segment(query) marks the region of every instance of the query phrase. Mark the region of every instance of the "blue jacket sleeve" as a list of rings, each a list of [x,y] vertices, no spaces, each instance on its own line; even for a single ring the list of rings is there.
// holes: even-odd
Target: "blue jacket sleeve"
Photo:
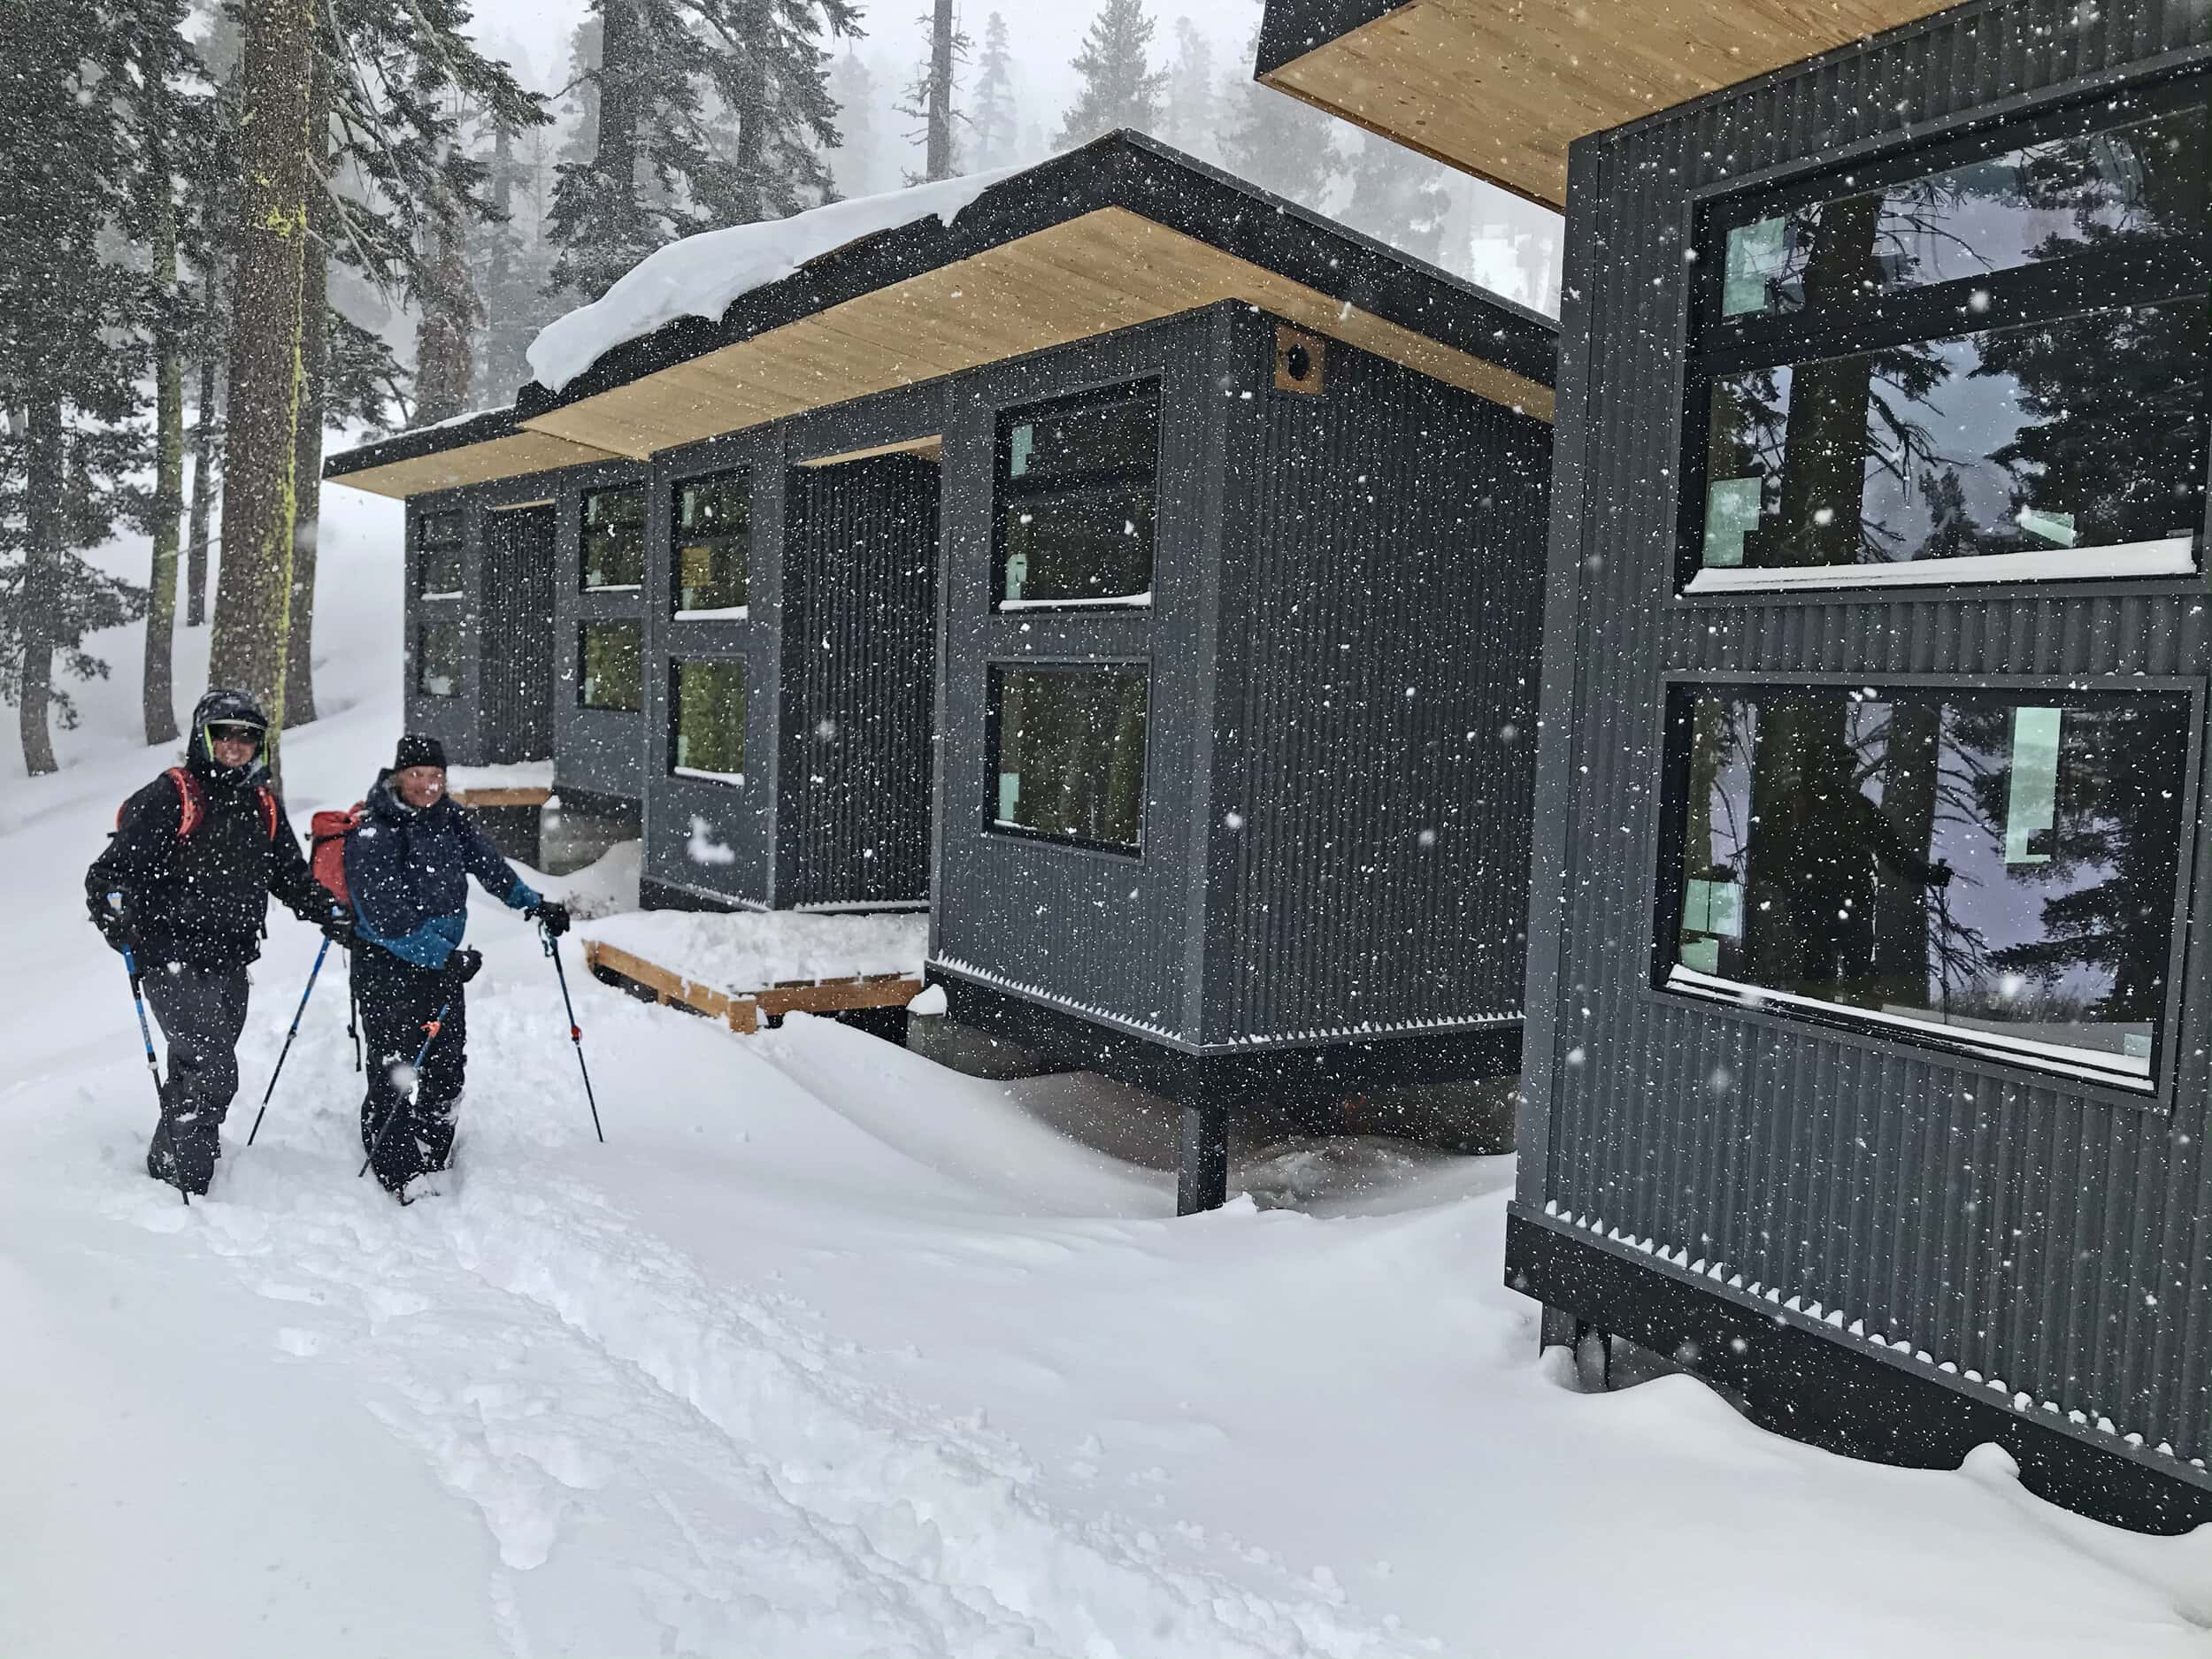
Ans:
[[[400,931],[407,913],[397,906],[408,886],[399,864],[400,837],[367,824],[347,837],[343,854],[348,884],[360,937],[404,960],[425,968],[441,968],[462,936],[465,917],[437,918],[410,932]]]
[[[541,896],[520,879],[487,837],[472,816],[464,816],[462,834],[465,868],[491,894],[515,910],[526,910],[541,902]]]

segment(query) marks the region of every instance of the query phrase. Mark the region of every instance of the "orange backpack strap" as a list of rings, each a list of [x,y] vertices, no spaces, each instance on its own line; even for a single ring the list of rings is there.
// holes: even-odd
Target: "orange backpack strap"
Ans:
[[[196,827],[204,811],[199,784],[186,767],[169,768],[165,774],[178,790],[180,800],[180,818],[177,833],[180,839],[187,838]]]
[[[256,787],[261,807],[268,838],[273,843],[279,836],[279,808],[273,792],[265,784]]]

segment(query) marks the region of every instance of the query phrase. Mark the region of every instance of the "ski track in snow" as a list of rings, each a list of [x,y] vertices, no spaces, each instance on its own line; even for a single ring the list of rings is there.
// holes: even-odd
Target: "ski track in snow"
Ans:
[[[226,1257],[245,1287],[296,1310],[276,1339],[280,1352],[374,1379],[366,1407],[481,1516],[501,1562],[486,1593],[509,1652],[587,1651],[565,1634],[585,1612],[555,1559],[564,1539],[595,1534],[621,1562],[639,1610],[664,1633],[663,1651],[698,1655],[1089,1659],[1137,1653],[1357,1657],[1434,1653],[1440,1645],[1365,1626],[1340,1605],[1342,1594],[1277,1570],[1280,1588],[1267,1598],[1179,1561],[1154,1532],[1117,1517],[1059,1515],[1030,1487],[1037,1471],[1017,1448],[977,1423],[949,1422],[860,1375],[851,1346],[823,1336],[803,1302],[710,1282],[695,1264],[579,1181],[528,1165],[469,1168],[467,1142],[442,1195],[402,1210],[367,1181],[333,1182],[344,1115],[326,1111],[313,1168],[287,1148],[232,1148],[216,1196],[184,1210],[158,1188],[105,1194],[109,1215]]]

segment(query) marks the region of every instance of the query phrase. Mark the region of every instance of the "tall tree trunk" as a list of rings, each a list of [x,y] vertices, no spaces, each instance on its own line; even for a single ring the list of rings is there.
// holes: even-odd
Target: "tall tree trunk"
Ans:
[[[319,488],[327,373],[327,287],[329,234],[334,214],[326,183],[329,170],[330,71],[324,55],[315,53],[308,129],[308,155],[311,165],[305,181],[310,233],[303,252],[301,298],[301,388],[295,432],[296,516],[292,539],[292,564],[285,690],[286,724],[297,728],[317,718],[312,686],[312,646],[319,524]]]
[[[272,756],[282,726],[290,594],[306,214],[306,150],[312,46],[309,0],[247,0],[241,129],[242,200],[234,277],[227,399],[228,431],[219,568],[211,665],[211,683],[244,689],[263,702],[271,723]]]
[[[623,219],[626,231],[634,223],[637,187],[637,145],[645,91],[639,57],[641,48],[641,30],[636,10],[640,0],[601,0],[602,41],[595,171],[611,183],[624,208]]]
[[[183,464],[182,370],[177,337],[178,274],[177,210],[168,158],[167,108],[159,65],[148,69],[148,87],[154,98],[147,165],[156,194],[152,271],[164,310],[155,327],[157,461],[148,606],[144,634],[142,719],[149,745],[173,742],[179,734],[173,706],[173,645]]]
[[[63,531],[63,496],[65,484],[64,429],[59,399],[44,397],[30,406],[27,421],[27,543],[22,595],[22,650],[19,704],[20,739],[27,773],[35,776],[57,771],[50,724],[54,610]]]
[[[951,177],[953,170],[952,111],[951,103],[953,74],[954,0],[934,0],[926,116],[926,177],[931,181]]]
[[[193,444],[193,470],[186,570],[185,625],[189,628],[203,626],[206,619],[206,582],[210,545],[211,511],[214,495],[217,363],[211,324],[204,333]],[[211,308],[216,303],[211,272],[207,304]]]
[[[457,210],[449,199],[441,203],[434,254],[417,335],[415,419],[420,425],[432,425],[466,411],[473,378],[472,328],[478,307],[463,251]]]

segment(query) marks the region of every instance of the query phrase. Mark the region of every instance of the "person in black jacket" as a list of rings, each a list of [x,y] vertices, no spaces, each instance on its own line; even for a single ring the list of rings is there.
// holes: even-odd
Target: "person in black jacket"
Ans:
[[[259,956],[269,895],[340,943],[350,941],[350,921],[327,892],[315,882],[262,762],[267,722],[258,705],[246,693],[219,689],[204,695],[194,710],[185,761],[133,794],[120,810],[111,841],[87,872],[86,887],[91,918],[114,949],[134,950],[145,995],[167,1040],[167,1074],[161,1091],[161,1118],[146,1160],[149,1175],[191,1192],[205,1194],[220,1155],[219,1130],[240,1080],[235,1048],[248,1011],[249,967]]]
[[[479,953],[464,946],[468,879],[472,876],[489,893],[558,935],[569,926],[568,912],[526,885],[489,841],[471,815],[445,795],[445,756],[436,739],[408,734],[367,797],[363,820],[345,840],[345,866],[360,946],[354,959],[354,983],[372,1061],[361,1118],[363,1143],[380,1183],[404,1203],[416,1176],[444,1169],[449,1160],[465,1066],[465,983],[481,965]],[[427,1036],[430,1041],[419,1073],[407,1071]]]

